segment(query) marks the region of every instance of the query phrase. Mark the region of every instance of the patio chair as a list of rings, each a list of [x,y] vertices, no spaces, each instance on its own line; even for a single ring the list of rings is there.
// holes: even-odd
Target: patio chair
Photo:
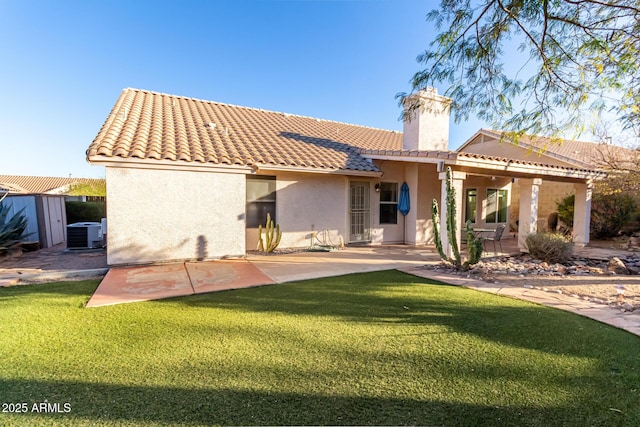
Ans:
[[[495,231],[493,235],[484,238],[483,241],[484,242],[488,241],[492,241],[494,246],[494,253],[497,253],[496,244],[497,241],[501,249],[501,253],[503,250],[501,244],[501,238],[506,227],[507,226],[503,224],[497,226]]]

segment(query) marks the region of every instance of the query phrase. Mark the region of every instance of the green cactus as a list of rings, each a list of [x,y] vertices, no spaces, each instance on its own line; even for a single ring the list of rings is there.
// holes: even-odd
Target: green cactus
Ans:
[[[437,200],[433,198],[432,205],[432,212],[433,226],[435,237],[435,242],[436,248],[442,260],[446,261],[454,265],[456,269],[466,268],[470,265],[476,264],[480,260],[483,250],[482,239],[475,236],[471,227],[471,221],[466,222],[467,246],[469,257],[463,264],[458,246],[456,228],[457,230],[456,218],[455,191],[452,181],[452,169],[448,167],[446,173],[446,204],[447,208],[446,225],[447,234],[453,257],[449,257],[444,251],[440,235],[440,218]]]
[[[455,191],[452,180],[452,171],[450,167],[447,167],[446,174],[446,195],[447,215],[446,219],[447,225],[447,235],[454,259],[454,265],[459,266],[461,265],[461,257],[458,246],[457,237],[456,210],[456,198]]]
[[[476,237],[476,236],[471,226],[471,222],[469,219],[466,223],[467,247],[469,255],[469,258],[467,262],[468,265],[473,265],[479,262],[481,258],[483,250],[483,241],[481,237]]]
[[[448,260],[448,256],[444,253],[440,233],[440,218],[437,199],[432,199],[432,215],[434,235],[435,245],[438,252],[442,260]]]
[[[265,237],[263,240],[263,229],[262,225],[259,225],[259,230],[258,250],[262,252],[272,253],[278,246],[282,237],[282,233],[279,225],[275,225],[271,218],[269,213],[267,213],[267,218],[265,228]]]

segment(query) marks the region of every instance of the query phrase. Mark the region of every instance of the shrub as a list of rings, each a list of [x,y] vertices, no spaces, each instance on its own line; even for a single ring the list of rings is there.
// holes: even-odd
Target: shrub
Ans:
[[[573,245],[571,239],[560,234],[550,233],[538,233],[528,235],[525,243],[530,255],[534,258],[551,263],[562,263],[566,262],[571,258]]]
[[[590,233],[593,237],[598,238],[613,237],[617,235],[624,226],[632,220],[636,209],[636,203],[632,196],[628,194],[619,193],[605,194],[598,193],[593,195],[591,206],[591,220]],[[573,228],[575,195],[569,195],[557,203],[558,217],[568,228]]]
[[[628,194],[616,193],[611,194],[597,194],[593,196],[591,216],[591,226],[590,230],[592,235],[597,238],[615,237],[625,225],[633,219],[633,215],[636,210],[636,204],[632,196]]]
[[[64,204],[66,205],[67,223],[70,224],[78,222],[100,222],[102,218],[106,218],[106,204],[103,202],[84,202],[68,201]]]
[[[573,227],[574,214],[575,196],[576,195],[572,194],[565,197],[559,202],[557,204],[558,219],[564,223],[569,229]]]

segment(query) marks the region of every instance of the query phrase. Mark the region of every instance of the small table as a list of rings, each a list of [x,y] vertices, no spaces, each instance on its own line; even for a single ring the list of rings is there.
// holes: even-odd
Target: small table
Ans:
[[[487,235],[495,233],[496,229],[490,228],[473,228],[474,235],[477,237],[482,237],[483,235]]]

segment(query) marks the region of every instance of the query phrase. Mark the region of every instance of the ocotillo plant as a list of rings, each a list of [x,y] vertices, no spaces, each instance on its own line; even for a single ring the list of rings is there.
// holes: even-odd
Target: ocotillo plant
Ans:
[[[258,251],[270,253],[276,249],[280,242],[282,234],[281,230],[279,225],[274,225],[269,213],[267,213],[267,218],[265,228],[265,239],[263,239],[262,229],[263,231],[262,225],[259,225],[259,232]]]
[[[452,169],[448,167],[446,173],[446,222],[447,236],[453,257],[449,257],[444,251],[440,235],[440,218],[437,200],[433,198],[432,205],[432,215],[435,238],[435,244],[441,259],[452,264],[458,269],[477,263],[480,259],[482,252],[482,239],[475,236],[471,227],[471,222],[467,221],[466,227],[467,241],[467,246],[469,254],[469,259],[463,264],[461,258],[457,240],[456,210],[455,199],[455,191],[452,181]]]

